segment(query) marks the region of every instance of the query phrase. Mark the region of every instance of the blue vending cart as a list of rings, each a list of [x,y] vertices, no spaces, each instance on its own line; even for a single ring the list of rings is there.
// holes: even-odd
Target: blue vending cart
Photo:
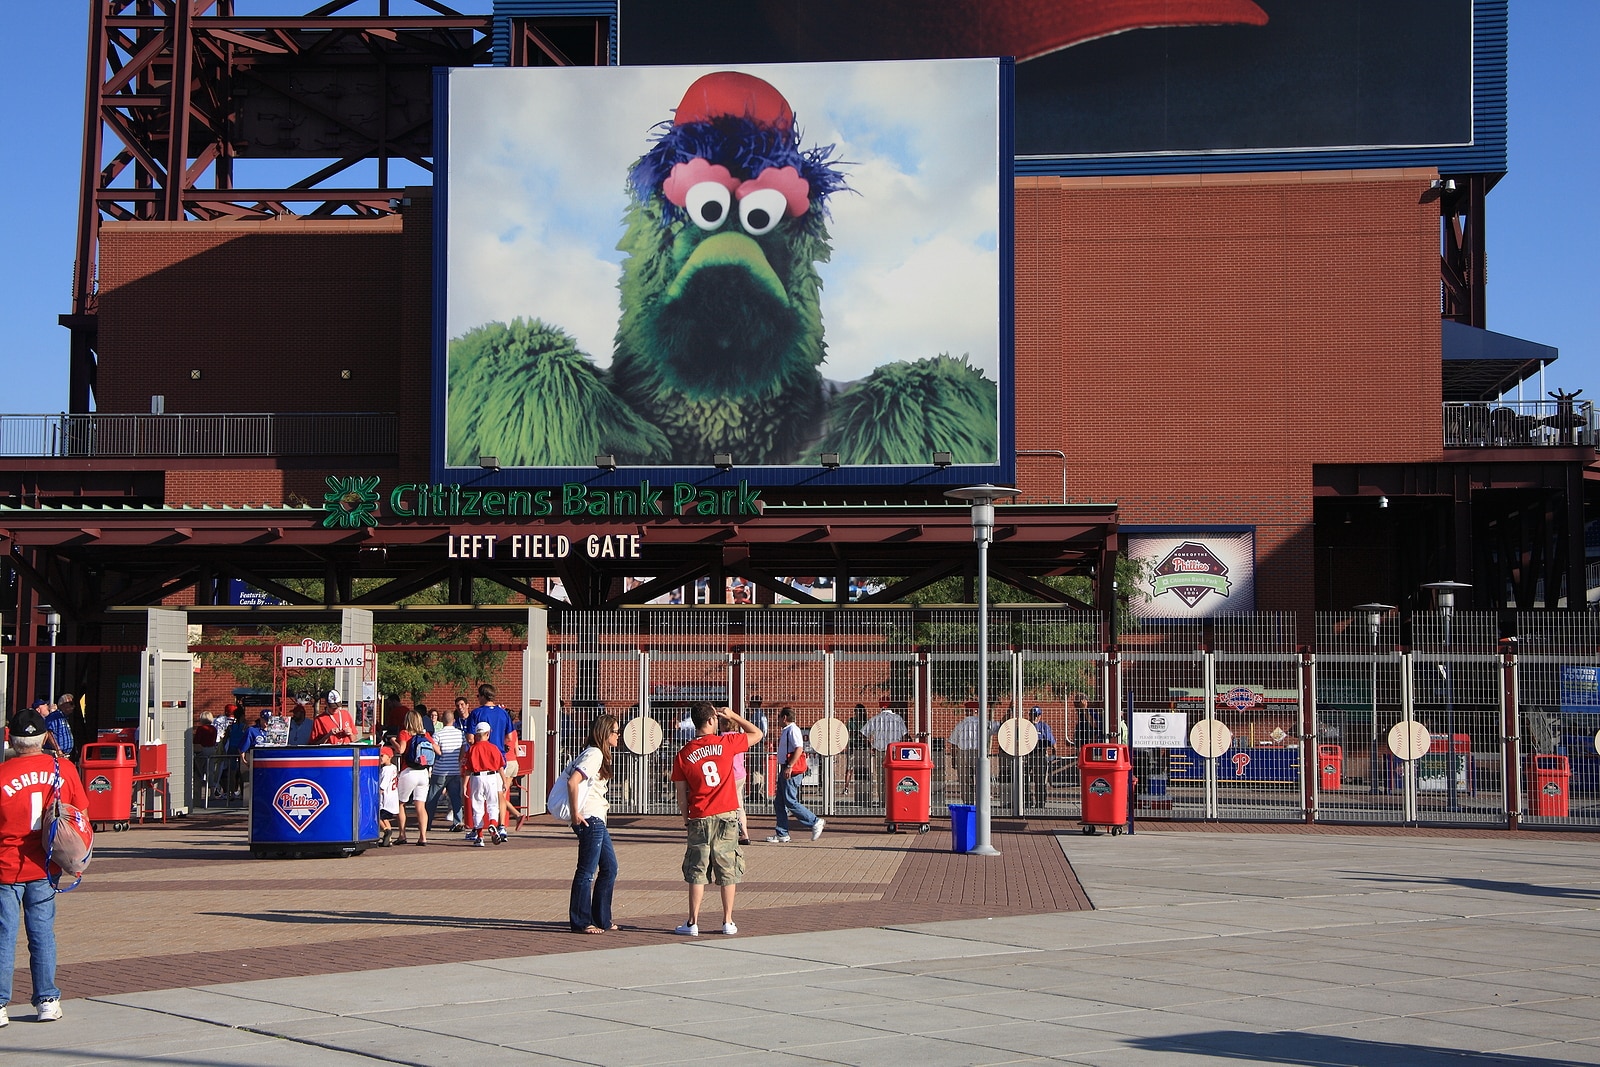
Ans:
[[[380,757],[376,746],[315,746],[252,749],[250,800],[249,843],[252,854],[258,858],[310,855],[357,855],[377,844]]]

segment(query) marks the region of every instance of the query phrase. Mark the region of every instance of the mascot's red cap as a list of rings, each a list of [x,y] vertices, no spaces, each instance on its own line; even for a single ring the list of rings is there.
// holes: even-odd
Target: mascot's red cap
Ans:
[[[760,78],[732,71],[721,71],[702,76],[688,87],[674,115],[674,125],[708,121],[727,116],[745,118],[761,126],[787,131],[794,129],[794,115],[785,98],[771,85]]]

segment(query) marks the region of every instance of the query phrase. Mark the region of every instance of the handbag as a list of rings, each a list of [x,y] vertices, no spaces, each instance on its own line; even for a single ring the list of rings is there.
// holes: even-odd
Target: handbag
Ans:
[[[60,791],[61,781],[58,759],[55,765],[54,796],[44,813],[43,825],[45,838],[47,875],[50,884],[57,893],[67,892],[78,885],[92,858],[93,827],[86,813],[62,799]],[[58,884],[61,874],[74,875],[74,881],[63,889]]]
[[[572,813],[568,788],[568,780],[582,758],[582,753],[569,763],[554,783],[547,798],[546,811],[553,817],[563,822],[571,823]],[[582,810],[586,802],[589,784],[586,776],[577,788],[578,810]]]

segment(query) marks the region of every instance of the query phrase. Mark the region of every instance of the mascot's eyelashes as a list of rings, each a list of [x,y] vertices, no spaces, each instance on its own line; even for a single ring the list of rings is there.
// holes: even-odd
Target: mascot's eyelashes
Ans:
[[[695,225],[704,230],[714,230],[720,227],[726,218],[731,201],[731,193],[727,188],[715,181],[705,181],[696,184],[689,189],[685,197],[684,208]]]

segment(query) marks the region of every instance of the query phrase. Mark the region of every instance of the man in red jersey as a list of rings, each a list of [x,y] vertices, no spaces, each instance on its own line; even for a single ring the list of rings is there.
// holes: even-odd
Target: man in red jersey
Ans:
[[[55,986],[56,948],[54,931],[55,891],[48,879],[46,844],[42,830],[44,813],[57,793],[58,773],[60,799],[80,809],[88,808],[87,798],[75,767],[68,759],[42,752],[49,730],[42,716],[30,709],[19,713],[12,722],[10,735],[15,755],[0,765],[0,1027],[9,1023],[6,1007],[11,995],[14,959],[18,933],[24,926],[27,930],[34,1005],[40,1022],[60,1020],[60,990]]]
[[[719,710],[707,702],[694,705],[691,717],[697,735],[681,747],[674,760],[671,778],[675,785],[678,804],[689,834],[682,870],[688,884],[689,920],[675,929],[679,935],[698,936],[698,917],[707,882],[713,881],[719,886],[723,912],[722,932],[730,936],[738,932],[732,916],[737,883],[742,880],[744,864],[739,842],[737,810],[739,805],[733,759],[761,740],[763,733],[758,726],[726,707],[719,712],[740,732],[718,734]]]

